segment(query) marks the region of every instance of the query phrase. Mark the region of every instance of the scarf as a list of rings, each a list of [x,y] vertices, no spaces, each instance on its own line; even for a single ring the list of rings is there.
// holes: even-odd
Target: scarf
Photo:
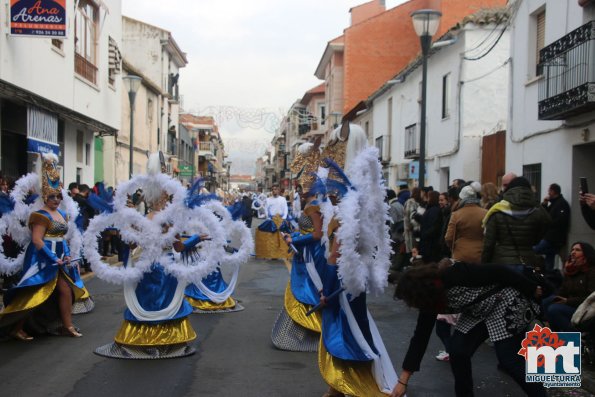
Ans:
[[[584,257],[579,261],[575,261],[569,260],[565,263],[564,268],[564,272],[566,276],[571,276],[576,274],[580,272],[584,272],[583,273],[588,271],[588,265]]]
[[[482,221],[482,228],[486,228],[487,223],[490,217],[497,212],[501,212],[510,216],[517,217],[525,216],[531,214],[537,208],[531,208],[524,210],[513,210],[511,203],[505,200],[501,200],[490,208]]]

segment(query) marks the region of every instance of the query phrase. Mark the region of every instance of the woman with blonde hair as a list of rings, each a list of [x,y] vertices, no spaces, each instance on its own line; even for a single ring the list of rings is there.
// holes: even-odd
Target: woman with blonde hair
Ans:
[[[493,205],[499,201],[498,190],[495,184],[490,182],[486,182],[488,183],[483,184],[481,188],[481,207],[487,210],[489,210]]]

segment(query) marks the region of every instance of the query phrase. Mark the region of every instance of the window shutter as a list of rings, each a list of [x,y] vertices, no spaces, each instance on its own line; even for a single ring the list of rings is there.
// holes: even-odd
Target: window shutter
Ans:
[[[543,11],[536,15],[536,64],[540,64],[539,54],[540,50],[545,47],[545,19],[546,13]]]

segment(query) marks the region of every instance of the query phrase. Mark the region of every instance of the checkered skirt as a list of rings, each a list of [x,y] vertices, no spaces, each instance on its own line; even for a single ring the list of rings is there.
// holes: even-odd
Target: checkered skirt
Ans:
[[[447,295],[449,311],[453,313],[462,313],[455,328],[465,334],[481,322],[485,322],[491,342],[503,340],[522,333],[526,331],[527,327],[539,313],[539,305],[524,296],[514,288],[508,287],[500,289],[495,285],[489,285],[480,287],[472,287],[456,286],[447,290]],[[479,297],[491,290],[497,290],[483,299],[472,303]]]

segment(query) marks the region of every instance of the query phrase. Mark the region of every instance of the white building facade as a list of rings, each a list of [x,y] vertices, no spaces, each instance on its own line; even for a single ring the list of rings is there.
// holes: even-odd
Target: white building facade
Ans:
[[[426,141],[426,186],[433,186],[435,190],[445,191],[454,178],[477,181],[481,180],[482,137],[506,129],[507,113],[507,94],[509,74],[509,38],[506,28],[507,14],[501,10],[468,17],[461,26],[451,30],[448,36],[450,44],[433,50],[428,59]],[[420,126],[422,66],[419,57],[369,98],[367,111],[359,115],[355,120],[369,131],[371,142],[379,148],[385,178],[389,187],[394,187],[404,182],[414,187],[418,183],[419,139]]]
[[[148,155],[160,149],[167,157],[167,172],[175,177],[179,172],[177,157],[179,137],[179,70],[188,63],[185,53],[181,51],[170,32],[161,28],[127,17],[122,17],[122,48],[124,75],[134,75],[142,78],[142,83],[135,97],[133,126],[134,130],[132,146],[133,150],[132,174],[145,173]],[[114,138],[104,140],[104,149],[106,169],[105,178],[107,184],[114,185],[129,178],[130,160],[130,124],[131,110],[127,90],[123,88],[120,100],[122,119],[120,131]]]
[[[63,182],[67,184],[74,181],[91,185],[96,181],[96,164],[95,141],[99,135],[114,135],[121,125],[120,93],[121,89],[119,51],[121,40],[121,0],[67,0],[64,10],[65,35],[58,38],[27,36],[12,30],[9,21],[0,25],[0,87],[1,170],[3,175],[16,178],[32,170],[34,155],[26,156],[27,151],[50,150],[59,152]],[[11,10],[11,1],[1,0],[0,5],[3,10]],[[18,7],[19,1],[12,5]]]
[[[511,28],[512,70],[510,92],[509,130],[507,134],[507,150],[506,161],[507,169],[529,178],[539,196],[544,198],[551,183],[559,183],[562,193],[572,206],[570,241],[588,240],[587,233],[592,234],[581,218],[578,196],[579,176],[588,177],[591,185],[595,185],[595,3],[586,1],[529,0],[517,1],[513,2],[514,11]]]

